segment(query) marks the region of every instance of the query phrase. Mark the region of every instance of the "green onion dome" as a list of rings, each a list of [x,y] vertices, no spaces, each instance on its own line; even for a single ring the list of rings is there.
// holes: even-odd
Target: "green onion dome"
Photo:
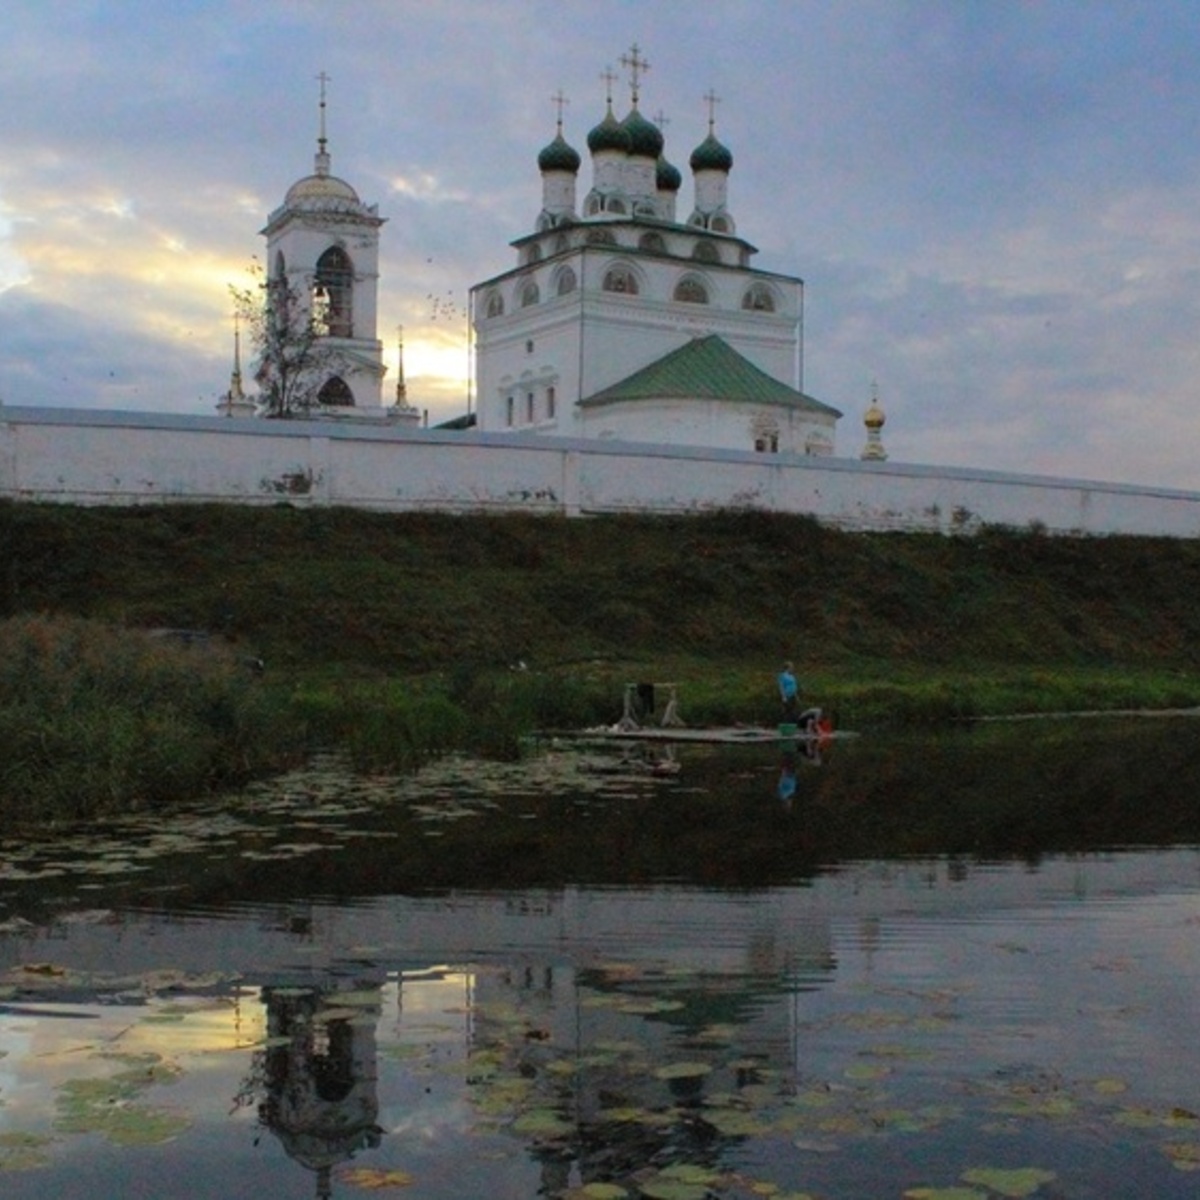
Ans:
[[[693,152],[690,158],[690,166],[693,171],[708,170],[730,171],[733,164],[733,157],[730,151],[710,132],[704,141]]]
[[[664,157],[660,156],[657,161],[656,174],[656,185],[659,191],[675,192],[679,191],[682,185],[682,176],[679,170]]]
[[[540,172],[561,171],[577,174],[581,164],[581,158],[578,152],[566,142],[560,131],[552,142],[542,149],[538,156],[538,164]]]
[[[590,131],[587,138],[587,144],[590,152],[594,154],[604,151],[619,151],[626,154],[630,149],[630,135],[621,123],[617,121],[610,107],[601,123]]]
[[[644,117],[635,106],[621,124],[628,134],[630,141],[629,153],[633,156],[657,160],[663,151],[664,138],[658,127]]]

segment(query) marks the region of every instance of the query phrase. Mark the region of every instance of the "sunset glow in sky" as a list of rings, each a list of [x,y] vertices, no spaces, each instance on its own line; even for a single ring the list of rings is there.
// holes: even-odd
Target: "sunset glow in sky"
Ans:
[[[554,136],[554,93],[567,95],[563,134],[584,156],[579,195],[591,185],[585,135],[604,115],[604,73],[636,42],[651,65],[641,83],[642,112],[666,115],[666,155],[685,175],[679,207],[691,209],[688,157],[707,132],[704,93],[715,89],[717,134],[735,156],[728,195],[740,234],[760,249],[755,264],[806,280],[805,391],[842,410],[837,453],[857,457],[873,382],[889,419],[883,438],[893,461],[962,465],[1198,489],[1200,426],[1200,14],[1192,0],[712,0],[702,5],[682,0],[324,0],[7,0],[0,92],[0,400],[8,404],[150,409],[210,415],[230,376],[232,341],[228,284],[243,284],[267,217],[293,182],[313,169],[319,71],[330,74],[328,128],[333,169],[384,215],[379,334],[394,365],[397,326],[403,325],[408,396],[436,422],[464,411],[468,373],[467,290],[515,263],[509,242],[531,231],[542,200],[536,154]],[[629,111],[625,78],[614,89],[618,117]]]

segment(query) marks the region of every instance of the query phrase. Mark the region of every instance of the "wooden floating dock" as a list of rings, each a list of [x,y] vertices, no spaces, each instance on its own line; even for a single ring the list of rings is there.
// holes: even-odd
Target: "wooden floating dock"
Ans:
[[[618,726],[579,731],[574,736],[587,739],[624,740],[685,743],[740,744],[775,744],[783,742],[836,740],[858,736],[848,731],[836,731],[820,734],[807,734],[800,732],[783,733],[777,728],[738,726],[704,728],[686,727],[656,727],[624,729]]]

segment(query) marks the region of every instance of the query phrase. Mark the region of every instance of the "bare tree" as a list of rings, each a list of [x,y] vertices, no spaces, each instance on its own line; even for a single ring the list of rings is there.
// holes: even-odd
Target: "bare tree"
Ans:
[[[245,287],[229,286],[238,320],[247,329],[254,353],[254,376],[261,393],[263,415],[280,418],[306,414],[319,405],[320,390],[331,374],[335,373],[344,355],[328,344],[327,298],[318,286],[302,293],[283,276],[268,277],[257,260],[250,269],[251,283]]]

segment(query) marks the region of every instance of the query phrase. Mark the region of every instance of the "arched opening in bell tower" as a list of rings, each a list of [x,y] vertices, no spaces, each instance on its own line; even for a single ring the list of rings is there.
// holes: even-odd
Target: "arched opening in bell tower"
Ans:
[[[333,376],[323,384],[318,394],[318,403],[323,406],[334,407],[349,407],[355,404],[353,393],[345,381],[340,376]]]
[[[313,288],[314,314],[319,314],[320,332],[326,336],[348,338],[353,336],[353,318],[352,305],[354,272],[350,258],[342,248],[335,246],[326,250],[317,261]]]

